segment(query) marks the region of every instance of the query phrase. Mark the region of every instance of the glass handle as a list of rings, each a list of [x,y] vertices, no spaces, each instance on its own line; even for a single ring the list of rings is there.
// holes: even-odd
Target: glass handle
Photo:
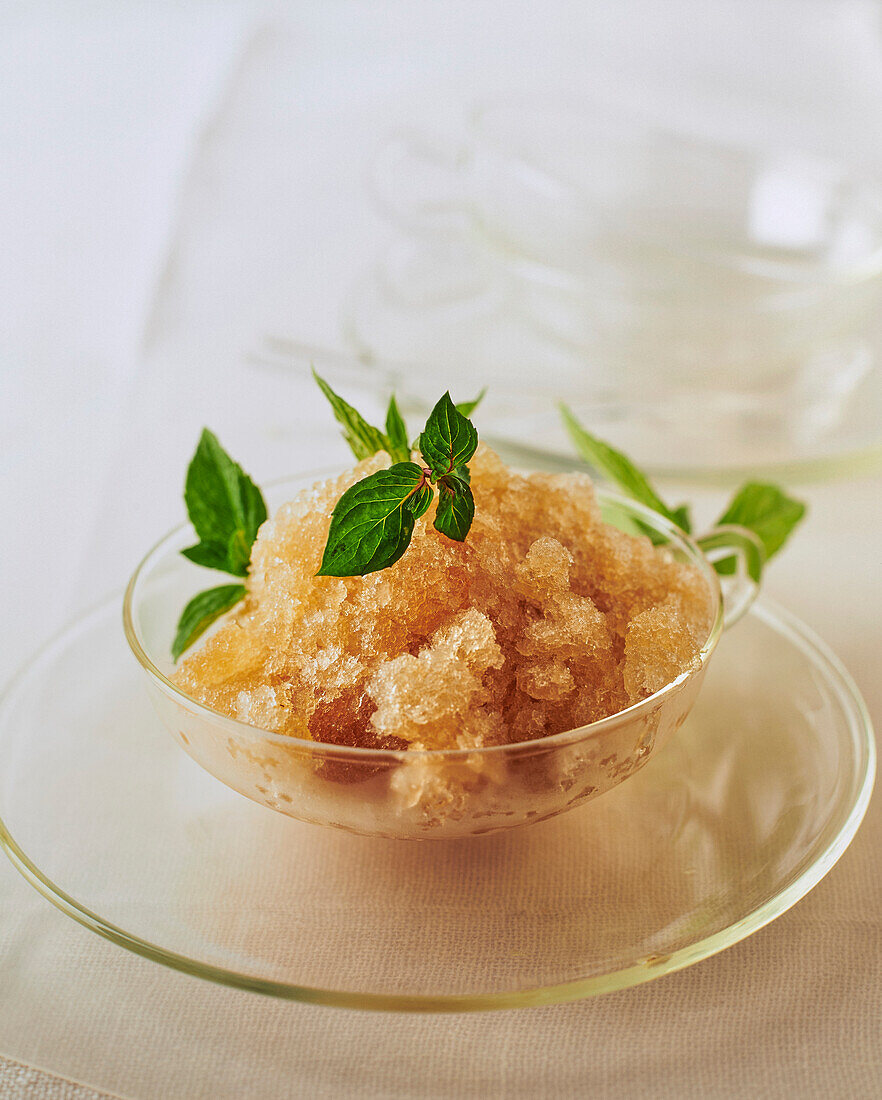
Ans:
[[[706,557],[715,567],[720,577],[724,609],[723,628],[727,629],[736,623],[749,609],[759,592],[761,575],[766,556],[763,545],[755,533],[746,528],[735,525],[719,525],[696,540]]]
[[[473,153],[468,147],[443,144],[442,140],[407,132],[393,135],[382,142],[371,160],[368,176],[368,185],[372,197],[383,213],[408,232],[421,232],[447,229],[467,218],[471,202]]]

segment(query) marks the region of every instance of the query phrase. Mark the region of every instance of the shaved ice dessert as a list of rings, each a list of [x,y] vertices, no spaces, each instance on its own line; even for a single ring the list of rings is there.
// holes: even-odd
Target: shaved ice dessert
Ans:
[[[389,568],[355,577],[317,576],[335,504],[349,487],[390,462],[385,452],[377,453],[339,477],[300,492],[262,525],[253,547],[245,601],[179,666],[172,679],[184,692],[214,710],[272,733],[336,745],[393,750],[472,750],[540,739],[603,719],[641,701],[696,666],[713,622],[715,600],[704,575],[643,535],[626,533],[603,522],[592,482],[585,474],[520,474],[507,467],[492,450],[481,444],[469,467],[476,512],[467,540],[455,542],[432,527],[435,505],[417,521],[409,550]]]
[[[206,427],[188,467],[184,495],[191,527],[174,530],[147,555],[127,586],[123,615],[128,641],[146,672],[156,711],[186,752],[217,779],[259,804],[300,820],[373,837],[444,840],[483,835],[549,819],[601,796],[644,767],[688,719],[721,632],[747,610],[758,589],[763,562],[781,548],[806,508],[774,485],[749,481],[738,490],[713,530],[693,542],[689,506],[669,507],[628,457],[586,431],[566,407],[563,420],[583,460],[624,492],[598,492],[585,474],[523,474],[509,468],[480,439],[469,418],[484,394],[457,405],[447,391],[433,407],[419,436],[411,434],[392,395],[382,428],[372,424],[315,374],[358,464],[340,476],[308,487],[304,477],[276,486],[272,516],[259,488]],[[229,574],[227,583],[197,591],[192,564]],[[726,608],[717,574],[727,575]]]

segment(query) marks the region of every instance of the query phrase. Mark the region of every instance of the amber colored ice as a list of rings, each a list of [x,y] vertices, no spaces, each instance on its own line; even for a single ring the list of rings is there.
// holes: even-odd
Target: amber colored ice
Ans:
[[[470,465],[477,512],[466,542],[453,542],[433,529],[434,505],[418,523],[409,549],[394,566],[367,576],[343,579],[316,577],[334,504],[351,484],[389,462],[386,455],[375,455],[341,477],[300,493],[264,524],[254,545],[246,603],[182,663],[174,678],[183,690],[216,710],[268,730],[335,744],[402,749],[470,748],[542,737],[606,717],[653,693],[694,664],[712,625],[712,598],[706,581],[696,568],[673,561],[666,551],[602,522],[591,481],[585,475],[516,474],[483,444]]]

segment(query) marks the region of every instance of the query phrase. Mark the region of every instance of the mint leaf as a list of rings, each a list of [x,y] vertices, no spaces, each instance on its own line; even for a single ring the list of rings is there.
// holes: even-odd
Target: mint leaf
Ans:
[[[591,467],[629,496],[664,516],[687,533],[692,529],[687,506],[681,506],[674,510],[668,508],[654,490],[646,477],[625,455],[589,433],[582,427],[572,412],[565,404],[561,404],[560,409],[565,426],[578,453]]]
[[[405,462],[370,475],[347,490],[334,508],[327,541],[318,575],[341,577],[363,575],[390,566],[400,558],[410,543],[416,518],[427,508],[424,490],[428,489],[423,471],[416,463]]]
[[[419,450],[432,471],[433,480],[450,473],[458,466],[466,464],[474,454],[478,443],[477,433],[470,421],[456,408],[448,391],[438,402],[430,414],[424,430],[419,439]]]
[[[718,521],[717,526],[741,526],[753,532],[761,542],[766,561],[781,548],[806,511],[805,505],[772,484],[750,482],[742,486]],[[617,485],[628,495],[660,513],[687,533],[691,530],[689,508],[683,505],[672,511],[662,502],[646,478],[625,455],[585,431],[567,405],[561,404],[560,408],[565,425],[578,452],[595,469]],[[710,555],[711,551],[726,551],[732,542],[726,543],[726,534],[715,529],[695,541]],[[753,543],[745,551],[749,575],[758,583],[763,567],[763,556]],[[733,554],[712,560],[717,574],[726,575],[734,573],[737,567],[737,556]],[[658,533],[644,527],[645,533],[657,544],[666,540]],[[747,539],[744,535],[738,546]]]
[[[684,532],[690,533],[691,529],[691,524],[690,511],[688,505],[681,505],[675,509],[671,510],[668,518]]]
[[[394,462],[406,462],[410,460],[411,450],[408,440],[406,426],[397,405],[394,393],[390,399],[386,419],[386,433],[387,451]]]
[[[244,577],[248,572],[252,547],[259,528],[268,515],[261,491],[225,451],[213,433],[204,428],[195,453],[188,467],[184,495],[189,517],[201,542],[180,552],[196,564]],[[222,586],[200,593],[187,604],[180,618],[171,654],[175,660],[223,613],[244,597],[246,588],[240,584]]]
[[[448,474],[438,480],[437,484],[439,493],[434,526],[439,532],[456,541],[463,541],[467,535],[474,517],[475,505],[470,486],[465,481],[453,474]]]
[[[343,436],[356,458],[360,461],[382,451],[387,450],[388,442],[385,435],[378,429],[367,423],[361,415],[332,389],[317,373],[313,368],[313,376],[330,404],[336,419],[343,429]]]
[[[483,387],[477,396],[471,401],[460,402],[456,403],[456,408],[464,417],[470,417],[471,415],[480,404],[487,392],[487,387]]]
[[[313,371],[317,382],[327,396],[357,459],[386,449],[395,464],[358,482],[341,497],[334,509],[318,576],[358,576],[382,569],[398,561],[410,543],[416,521],[425,514],[435,496],[431,483],[437,483],[444,499],[440,500],[434,523],[437,529],[449,537],[460,541],[466,537],[474,516],[474,502],[469,485],[470,476],[467,464],[475,452],[479,436],[461,408],[471,413],[485,393],[457,408],[447,392],[433,408],[422,434],[412,445],[408,443],[407,429],[394,396],[390,397],[385,424],[385,434],[368,424]],[[426,467],[410,461],[412,450],[420,450]]]
[[[718,521],[719,525],[732,524],[748,528],[755,533],[763,545],[767,560],[779,551],[806,513],[806,506],[773,484],[750,482],[740,488]],[[725,574],[733,572],[735,565],[734,559],[725,559],[717,563],[717,571]]]
[[[243,576],[247,574],[251,548],[261,525],[268,515],[261,491],[239,465],[232,460],[211,431],[204,429],[195,453],[188,467],[184,496],[189,517],[201,542],[183,551],[184,555],[198,564]]]
[[[227,547],[212,543],[202,542],[181,551],[182,555],[198,565],[223,571],[228,571],[228,552]]]
[[[200,593],[187,604],[180,618],[172,648],[173,659],[177,661],[183,653],[218,617],[231,608],[246,595],[245,585],[224,585]]]
[[[254,535],[249,539],[241,528],[232,533],[228,542],[227,551],[228,566],[227,571],[238,576],[246,576],[250,565],[251,549],[254,539]]]
[[[415,520],[423,516],[430,506],[434,496],[431,486],[427,482],[408,499],[403,506],[408,510]]]

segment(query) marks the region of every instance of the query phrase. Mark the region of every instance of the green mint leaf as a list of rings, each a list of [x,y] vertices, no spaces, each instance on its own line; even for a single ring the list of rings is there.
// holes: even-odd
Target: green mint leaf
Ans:
[[[458,466],[466,464],[474,454],[478,443],[477,432],[469,420],[458,411],[449,394],[445,393],[432,410],[419,441],[419,450],[432,471],[433,480],[450,473]]]
[[[474,517],[475,507],[474,500],[469,484],[452,473],[438,479],[438,500],[434,525],[437,530],[449,538],[461,542],[466,538]]]
[[[470,484],[470,471],[467,465],[457,465],[451,472],[453,475],[468,484]]]
[[[405,501],[404,507],[409,511],[415,520],[421,517],[427,511],[431,504],[434,494],[429,484],[423,484],[409,499]]]
[[[172,647],[172,654],[175,661],[193,644],[218,617],[231,608],[246,595],[245,585],[224,585],[200,593],[187,604],[180,618]]]
[[[260,490],[238,464],[233,461],[210,430],[204,429],[195,453],[188,467],[184,496],[189,517],[201,542],[185,551],[185,556],[199,564],[243,576],[247,573],[251,549],[259,528],[267,517],[267,510]]]
[[[740,488],[719,520],[719,525],[730,524],[742,526],[754,532],[764,547],[767,561],[780,550],[794,529],[802,520],[806,512],[806,506],[800,501],[787,495],[783,490],[772,484],[749,482]],[[724,574],[733,573],[735,566],[734,558],[728,558],[716,563],[717,571]]]
[[[590,466],[605,478],[617,486],[627,495],[664,516],[687,533],[692,529],[688,509],[685,505],[673,510],[668,508],[657,494],[646,477],[625,455],[586,431],[566,404],[561,404],[560,409],[565,426],[578,453]]]
[[[202,542],[181,551],[182,555],[198,565],[227,572],[230,565],[227,546],[212,543]]]
[[[237,529],[230,537],[227,549],[228,571],[237,576],[247,576],[250,564],[251,550],[254,539],[249,540],[242,529]]]
[[[464,417],[470,417],[471,415],[480,404],[487,392],[487,387],[483,387],[477,396],[471,401],[460,402],[456,403],[456,408]]]
[[[410,543],[416,518],[415,511],[425,510],[425,479],[422,469],[416,463],[406,462],[378,471],[357,483],[344,493],[333,510],[329,533],[318,576],[344,577],[362,575],[388,567],[400,558]]]
[[[405,423],[398,408],[394,393],[390,399],[386,419],[386,433],[387,451],[394,462],[406,462],[410,460],[411,450],[407,436],[407,431]]]
[[[470,401],[456,403],[455,407],[460,414],[468,418],[482,401],[487,391],[487,387],[483,387],[477,397]],[[420,446],[420,436],[417,436],[410,445],[411,451],[419,450]],[[468,474],[467,468],[463,465],[460,469]],[[453,472],[458,473],[457,468]]]
[[[681,505],[670,512],[669,517],[673,523],[686,533],[690,533],[691,529],[691,524],[690,511],[688,505]]]
[[[343,430],[343,436],[356,458],[360,461],[382,451],[387,450],[388,441],[382,432],[365,421],[363,417],[331,388],[313,369],[313,377],[331,405],[334,415]]]

